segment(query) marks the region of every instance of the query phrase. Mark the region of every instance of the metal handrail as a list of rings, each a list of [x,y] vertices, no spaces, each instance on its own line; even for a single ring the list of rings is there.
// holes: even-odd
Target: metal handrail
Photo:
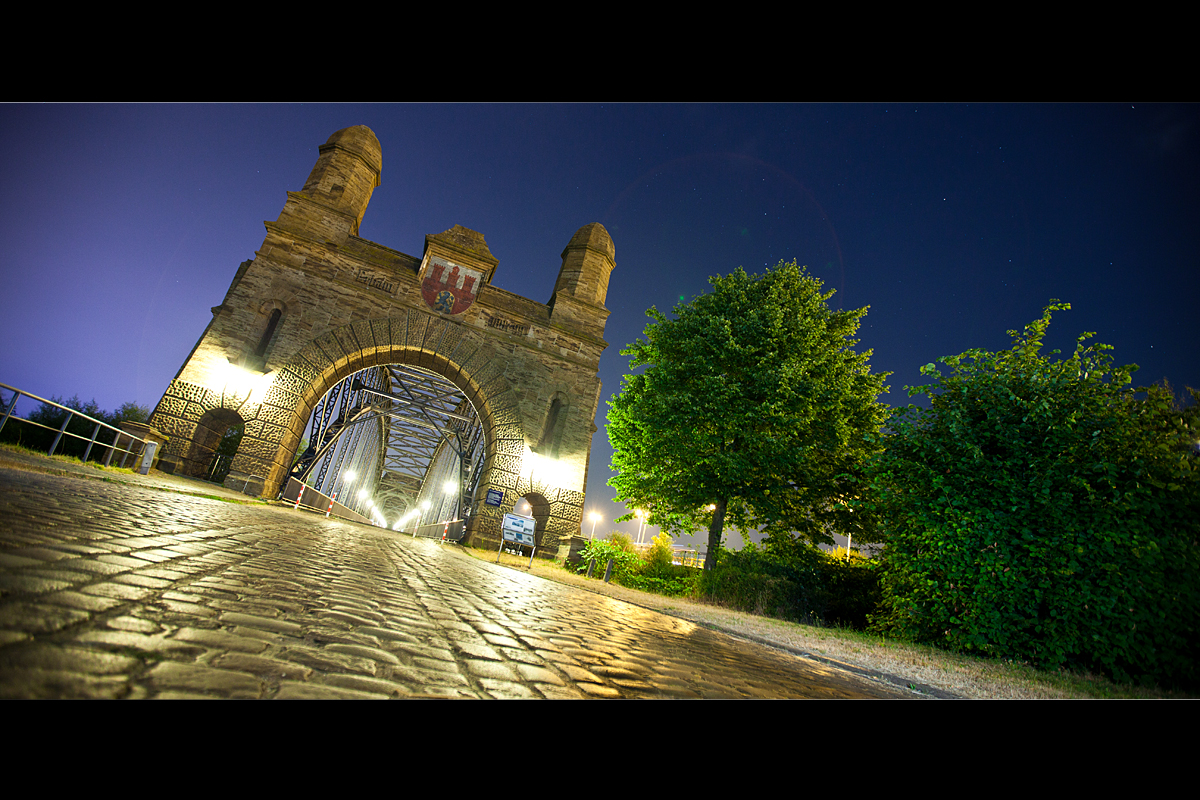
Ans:
[[[0,383],[0,389],[6,389],[14,393],[11,401],[8,405],[0,422],[1,432],[12,414],[19,397],[24,396],[42,403],[67,411],[68,416],[59,429],[47,454],[53,456],[64,434],[82,441],[88,441],[88,446],[82,459],[86,463],[102,427],[115,432],[112,442],[101,446],[110,448],[103,465],[108,467],[114,454],[118,450],[123,453],[120,466],[124,467],[128,456],[133,455],[137,458],[133,449],[127,449],[117,447],[120,437],[129,436],[131,448],[135,442],[140,444],[136,454],[144,453],[148,441],[76,410],[9,385]],[[75,415],[95,424],[90,440],[82,436],[65,430]],[[52,427],[27,419],[16,417],[18,421],[47,430],[54,431]]]

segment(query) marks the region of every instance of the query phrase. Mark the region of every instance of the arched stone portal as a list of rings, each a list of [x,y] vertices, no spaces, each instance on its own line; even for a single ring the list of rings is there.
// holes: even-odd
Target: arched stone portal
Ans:
[[[420,259],[360,238],[357,232],[383,165],[380,144],[369,128],[358,126],[336,132],[326,142],[303,190],[289,193],[279,220],[266,222],[267,235],[255,258],[240,265],[223,302],[212,309],[213,319],[154,411],[150,424],[169,438],[159,463],[162,469],[197,475],[197,449],[209,446],[210,430],[202,421],[237,417],[245,421],[245,432],[225,485],[264,496],[274,496],[286,480],[314,405],[342,379],[372,365],[407,364],[441,375],[459,388],[475,407],[486,433],[486,458],[467,526],[470,538],[498,544],[500,518],[525,494],[545,498],[547,519],[540,550],[552,556],[579,532],[600,383],[597,372],[608,311],[604,305],[616,249],[599,222],[579,228],[562,252],[562,267],[548,303],[535,302],[490,285],[498,263],[480,233],[458,226],[427,238]],[[483,504],[489,488],[504,493],[501,507]]]

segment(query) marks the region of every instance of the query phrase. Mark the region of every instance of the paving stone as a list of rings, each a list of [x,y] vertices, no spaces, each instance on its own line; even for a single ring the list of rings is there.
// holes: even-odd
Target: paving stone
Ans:
[[[112,581],[153,589],[165,589],[172,585],[172,582],[156,577],[141,574],[138,572],[131,572],[115,576]]]
[[[120,616],[107,619],[103,622],[106,626],[113,629],[122,630],[147,634],[154,634],[161,631],[161,625],[141,618],[130,616]]]
[[[328,645],[324,651],[359,657],[386,664],[397,665],[401,663],[394,654],[381,649],[359,645],[339,644]]]
[[[221,656],[214,660],[212,664],[223,669],[228,669],[263,676],[267,676],[282,679],[307,679],[312,673],[312,669],[292,663],[245,653],[230,653]]]
[[[45,560],[32,557],[28,557],[10,552],[0,552],[0,569],[7,570],[16,570],[28,567],[35,567],[42,566],[45,562]],[[23,548],[20,552],[24,553],[27,548]]]
[[[392,697],[399,697],[413,694],[412,688],[404,684],[381,679],[347,675],[329,675],[322,678],[321,684],[375,694],[380,694]]]
[[[127,584],[110,581],[86,585],[79,590],[83,593],[116,599],[133,601],[140,600],[151,595],[151,590],[146,588],[133,586]]]
[[[266,631],[290,634],[295,636],[303,634],[303,628],[298,624],[281,620],[262,617],[236,612],[225,612],[220,615],[219,620],[224,623],[260,629]]]
[[[6,602],[0,605],[0,628],[21,630],[35,634],[46,633],[61,630],[67,627],[87,620],[90,616],[86,611],[54,605],[23,602]]]
[[[216,695],[230,698],[255,699],[262,696],[266,688],[261,679],[251,674],[234,672],[198,665],[173,662],[164,662],[151,669],[147,675],[148,684],[155,690],[181,690],[198,692],[207,695]]]
[[[293,662],[325,672],[346,673],[374,676],[376,672],[376,664],[372,660],[304,648],[289,648],[282,651],[278,656],[282,659]]]
[[[539,698],[540,694],[535,692],[533,688],[520,683],[484,678],[480,682],[480,686],[496,699],[532,699]]]
[[[137,659],[127,656],[102,652],[87,648],[63,646],[51,643],[40,643],[0,648],[0,667],[7,674],[8,669],[32,669],[61,672],[75,672],[93,674],[113,674],[131,671],[141,663]]]
[[[495,650],[486,646],[463,642],[461,643],[455,643],[455,648],[458,652],[467,657],[496,661],[503,661],[501,654]]]
[[[312,700],[316,699],[337,700],[373,700],[388,699],[389,695],[381,692],[368,692],[347,688],[317,684],[288,682],[281,685],[279,690],[273,699],[288,700]]]
[[[56,671],[20,668],[3,671],[3,679],[0,683],[0,699],[120,699],[130,696],[130,680],[123,676],[98,676],[82,674],[75,671]]]
[[[257,654],[266,650],[268,646],[267,642],[235,635],[221,630],[213,630],[194,628],[183,628],[173,633],[173,638],[211,648],[238,651]]]
[[[545,668],[526,664],[517,664],[516,668],[522,679],[532,683],[547,683],[561,686],[566,684],[557,674],[550,670]]]
[[[134,650],[150,653],[168,653],[178,656],[197,656],[205,652],[203,648],[184,642],[157,636],[151,636],[131,631],[111,630],[92,630],[80,634],[76,640],[83,643],[127,651]]]
[[[69,588],[74,584],[68,581],[56,580],[27,573],[0,573],[0,594],[16,593],[31,594],[43,594]]]

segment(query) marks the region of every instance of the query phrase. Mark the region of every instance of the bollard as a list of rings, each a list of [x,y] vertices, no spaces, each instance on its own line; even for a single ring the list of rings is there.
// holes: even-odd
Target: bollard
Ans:
[[[611,556],[608,560],[605,572],[604,578],[604,582],[607,583],[610,581],[614,560]]]
[[[593,557],[589,562],[588,571],[587,569],[586,577],[590,579],[592,577],[593,571],[595,564],[595,560]]]
[[[294,510],[298,510],[300,506],[304,491],[305,487],[306,488],[304,484],[301,484],[294,506]]]
[[[338,493],[334,492],[330,500],[325,517],[328,518],[333,508],[334,503],[336,499],[337,494]]]
[[[139,474],[147,475],[153,462],[158,444],[159,443],[150,441],[145,443],[141,464],[138,470]]]

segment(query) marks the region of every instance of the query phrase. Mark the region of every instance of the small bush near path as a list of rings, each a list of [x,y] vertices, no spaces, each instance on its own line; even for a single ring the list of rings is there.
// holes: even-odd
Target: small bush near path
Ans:
[[[581,554],[581,561],[575,568],[578,573],[585,574],[594,561],[592,574],[594,578],[602,579],[609,560],[613,561],[612,581],[622,586],[669,596],[688,596],[694,592],[699,570],[692,568],[672,565],[672,552],[670,534],[662,533],[655,538],[645,560],[637,553],[628,537],[614,532],[608,539],[591,541]]]

